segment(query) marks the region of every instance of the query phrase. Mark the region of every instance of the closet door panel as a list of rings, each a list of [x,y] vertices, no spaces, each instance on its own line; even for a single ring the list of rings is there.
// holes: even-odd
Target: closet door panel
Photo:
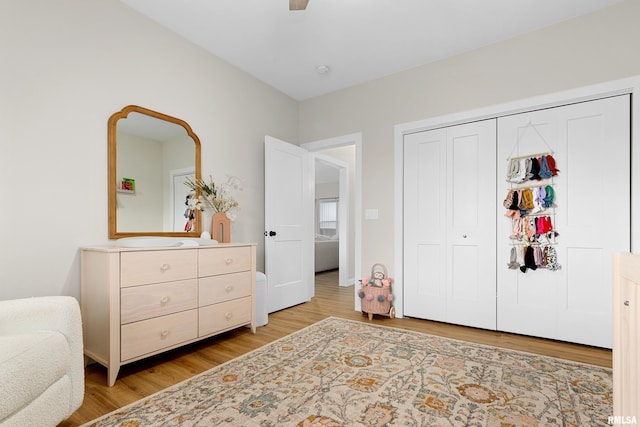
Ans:
[[[481,148],[481,135],[474,132],[470,134],[471,130],[463,131],[467,129],[453,128],[448,131],[448,143],[450,163],[448,167],[450,206],[451,231],[474,230],[479,226],[478,210],[479,200],[483,195],[480,186],[480,170],[485,166],[479,164]],[[490,168],[491,164],[485,165]]]
[[[513,242],[509,237],[512,233],[513,224],[511,220],[502,215],[507,212],[501,202],[497,219],[497,240],[499,244],[497,254],[497,320],[498,330],[554,339],[557,335],[558,312],[556,306],[564,279],[564,271],[528,270],[524,273],[518,269],[509,269],[511,249],[515,247],[520,264],[522,263],[524,246]],[[508,158],[554,151],[554,159],[566,159],[566,144],[561,143],[558,137],[559,132],[555,109],[542,110],[498,118],[498,148],[497,186],[499,199],[502,203],[511,185],[507,180]],[[552,180],[557,198],[565,197],[561,184],[565,171],[563,166],[557,165],[561,172]],[[552,220],[555,228],[563,232],[558,223],[558,212],[565,208],[560,203]],[[526,182],[523,186],[536,184]],[[560,256],[560,264],[564,261]]]
[[[452,248],[453,260],[457,260],[459,263],[452,266],[451,279],[451,296],[454,303],[457,301],[475,301],[482,296],[481,281],[478,275],[479,256],[477,248],[470,246],[457,245]]]
[[[612,256],[615,251],[625,252],[630,250],[630,200],[629,97],[625,95],[499,118],[498,123],[498,193],[503,199],[509,186],[506,180],[507,157],[552,151],[559,173],[553,180],[556,207],[552,216],[554,227],[559,234],[555,247],[561,267],[558,271],[541,270],[522,272],[505,268],[509,261],[511,221],[502,218],[498,222],[498,237],[500,244],[498,250],[498,329],[508,331],[604,347],[611,347],[612,325]]]
[[[438,309],[445,307],[433,307],[434,303],[439,301],[443,302],[445,294],[442,284],[444,279],[441,266],[444,264],[444,253],[442,245],[433,245],[421,244],[417,246],[417,258],[415,262],[418,267],[417,272],[417,284],[416,295],[427,307],[431,307],[429,312],[433,313],[434,319],[444,320],[444,312]]]
[[[495,184],[496,142],[495,119],[455,126],[447,129],[447,247],[447,262],[449,270],[447,276],[447,322],[489,329],[496,329],[496,314],[495,283],[496,279],[495,254],[495,224],[496,204],[493,189]]]
[[[610,270],[603,250],[585,248],[569,247],[566,252],[568,256],[565,263],[567,266],[567,291],[565,296],[561,297],[561,300],[566,298],[565,310],[575,313],[598,313],[603,310],[602,300],[611,300],[611,296],[602,276],[603,272]],[[590,334],[594,331],[590,330],[586,332]]]
[[[498,301],[497,318],[498,330],[534,336],[549,338],[557,334],[557,312],[554,301],[557,297],[558,291],[557,278],[552,276],[550,271],[539,271],[523,274],[518,271],[518,273],[512,272],[511,277],[511,282],[498,290]]]
[[[579,342],[597,346],[612,348],[612,315],[613,275],[612,260],[614,252],[628,252],[630,248],[630,99],[625,95],[558,108],[558,120],[560,124],[560,138],[567,141],[567,154],[564,174],[566,182],[566,207],[561,218],[563,222],[559,238],[559,257],[567,259],[562,268],[566,270],[566,287],[559,299],[558,339]]]
[[[471,246],[456,245],[451,248],[452,259],[447,300],[448,313],[447,322],[490,329],[495,329],[495,313],[488,313],[493,305],[493,301],[486,303],[486,294],[482,291],[485,280],[480,274],[481,255],[477,247]],[[495,293],[491,297],[495,300]]]
[[[442,321],[446,321],[445,276],[445,201],[444,196],[446,188],[446,132],[442,130],[433,130],[405,136],[404,147],[404,222],[405,230],[404,239],[405,251],[404,282],[404,315]]]

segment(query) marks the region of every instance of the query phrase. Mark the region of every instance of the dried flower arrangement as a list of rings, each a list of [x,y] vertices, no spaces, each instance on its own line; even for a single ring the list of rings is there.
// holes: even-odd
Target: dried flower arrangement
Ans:
[[[233,191],[241,191],[243,187],[243,183],[239,178],[231,176],[227,176],[227,181],[217,185],[210,175],[208,183],[202,179],[198,180],[190,178],[184,183],[192,190],[192,195],[189,199],[188,204],[189,209],[194,210],[205,210],[210,209],[217,213],[225,213],[229,219],[235,220],[239,208],[239,204],[233,195]],[[192,197],[199,193],[199,198]]]

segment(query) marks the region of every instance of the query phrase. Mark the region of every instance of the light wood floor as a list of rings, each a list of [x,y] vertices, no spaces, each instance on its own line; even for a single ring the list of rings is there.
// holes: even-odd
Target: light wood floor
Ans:
[[[284,310],[269,315],[268,325],[259,328],[254,336],[246,327],[176,350],[122,367],[116,383],[113,387],[106,387],[106,369],[95,363],[86,367],[86,387],[84,403],[73,415],[59,426],[77,426],[195,375],[330,316],[336,316],[369,323],[368,317],[354,310],[354,287],[338,287],[337,270],[316,275],[316,296],[309,302]],[[387,316],[376,315],[372,322],[377,324],[518,350],[558,357],[611,368],[612,361],[611,351],[603,349],[510,334],[464,327],[416,319],[391,319]]]

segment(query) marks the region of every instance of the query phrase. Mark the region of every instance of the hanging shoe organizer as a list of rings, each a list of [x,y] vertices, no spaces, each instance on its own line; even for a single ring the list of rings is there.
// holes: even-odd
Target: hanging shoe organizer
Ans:
[[[504,215],[512,220],[510,261],[507,265],[509,269],[520,269],[523,273],[540,268],[556,271],[562,267],[557,263],[556,240],[559,234],[555,228],[555,206],[556,192],[554,186],[554,178],[558,173],[552,149],[533,123],[528,123],[524,130],[533,129],[548,148],[549,151],[516,156],[511,155],[507,158],[508,166],[506,179],[511,185],[507,192],[503,205],[507,211]],[[520,134],[518,140],[511,153],[519,146]]]

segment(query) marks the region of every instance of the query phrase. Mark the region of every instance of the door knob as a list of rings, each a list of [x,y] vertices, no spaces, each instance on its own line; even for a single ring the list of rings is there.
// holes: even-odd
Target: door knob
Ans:
[[[275,237],[277,233],[274,231],[265,231],[264,234],[265,238],[267,236],[273,237],[274,235]]]

